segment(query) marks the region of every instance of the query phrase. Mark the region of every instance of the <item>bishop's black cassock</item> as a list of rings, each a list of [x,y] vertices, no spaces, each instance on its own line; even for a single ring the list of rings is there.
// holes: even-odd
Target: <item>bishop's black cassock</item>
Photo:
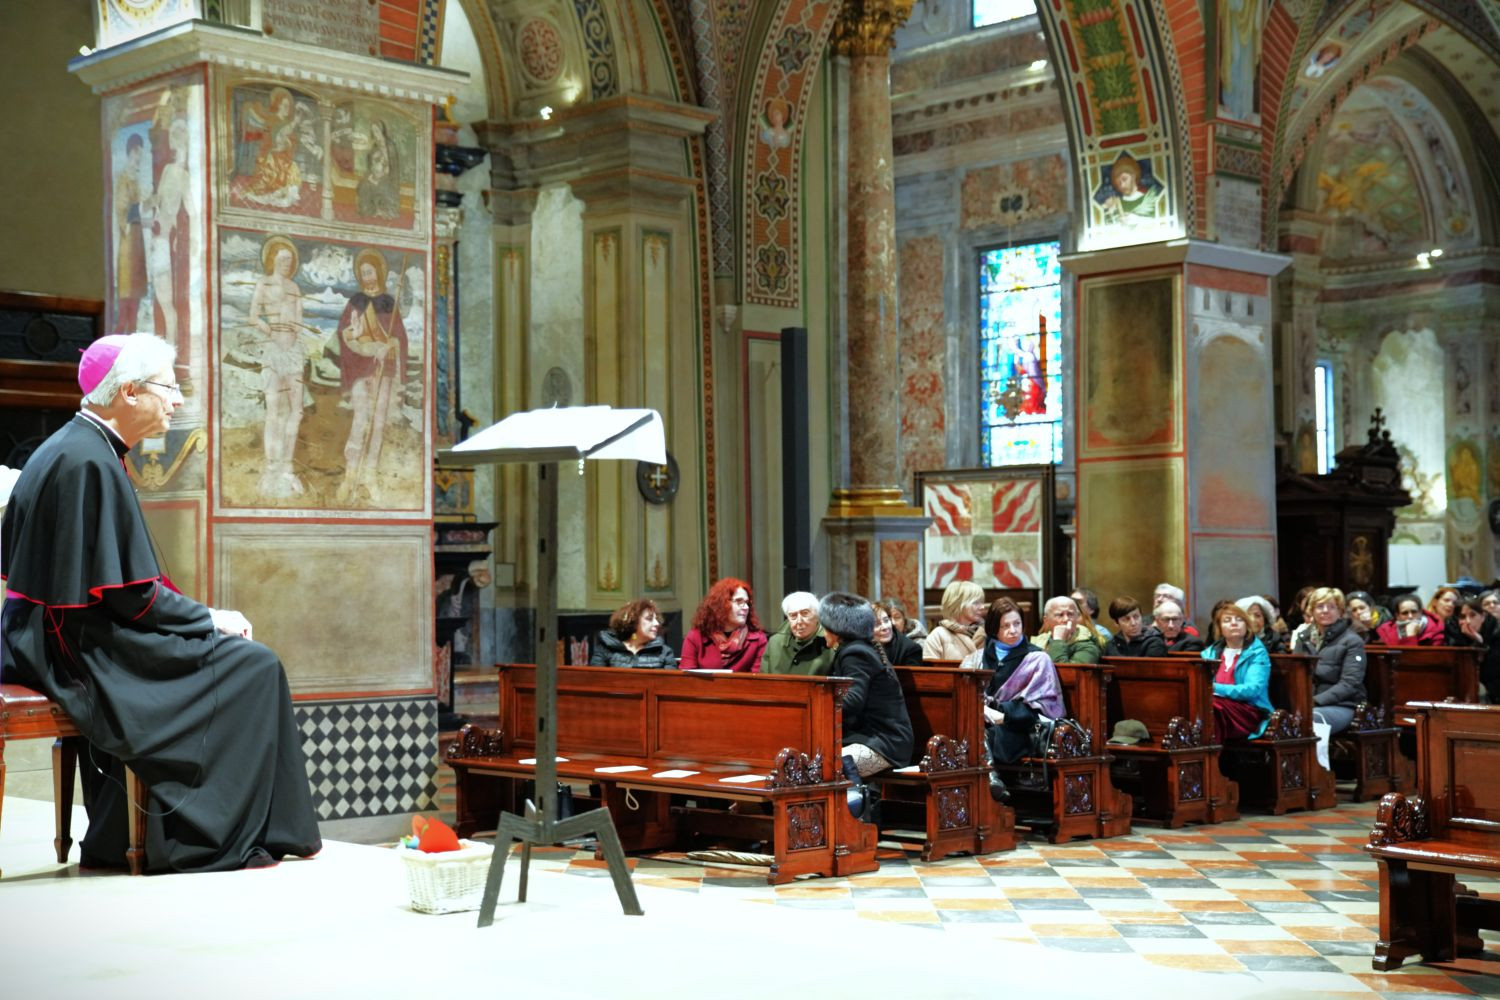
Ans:
[[[263,865],[287,855],[311,856],[321,845],[285,672],[274,652],[262,644],[216,632],[208,608],[176,592],[161,574],[136,495],[121,464],[127,446],[100,422],[81,413],[40,446],[26,463],[9,500],[0,537],[0,570],[6,590],[0,636],[7,676],[43,691],[69,714],[89,742],[81,757],[90,825],[81,847],[85,865],[123,865],[127,839],[127,808],[121,762],[128,763],[152,791],[146,850],[151,870],[208,871]]]

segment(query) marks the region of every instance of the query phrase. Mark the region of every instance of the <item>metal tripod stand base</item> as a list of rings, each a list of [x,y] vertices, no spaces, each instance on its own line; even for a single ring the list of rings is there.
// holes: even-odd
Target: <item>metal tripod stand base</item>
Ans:
[[[643,915],[630,875],[622,847],[608,810],[601,808],[560,820],[553,820],[536,817],[525,818],[509,813],[502,814],[499,821],[494,851],[486,882],[477,927],[491,926],[512,840],[522,841],[522,851],[518,901],[526,902],[529,867],[533,845],[551,845],[592,833],[597,837],[605,857],[614,887],[625,915]]]

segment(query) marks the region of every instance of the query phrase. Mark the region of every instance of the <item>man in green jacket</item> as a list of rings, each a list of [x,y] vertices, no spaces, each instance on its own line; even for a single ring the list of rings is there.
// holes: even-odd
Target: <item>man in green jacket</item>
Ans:
[[[834,658],[835,650],[827,645],[817,614],[818,598],[809,592],[796,592],[786,596],[781,604],[785,620],[781,628],[769,638],[761,665],[761,672],[773,674],[827,675]]]
[[[1077,605],[1071,596],[1056,596],[1046,602],[1044,613],[1044,632],[1032,640],[1035,645],[1044,649],[1055,663],[1096,663],[1100,661],[1102,650],[1098,637],[1080,624],[1081,616]]]

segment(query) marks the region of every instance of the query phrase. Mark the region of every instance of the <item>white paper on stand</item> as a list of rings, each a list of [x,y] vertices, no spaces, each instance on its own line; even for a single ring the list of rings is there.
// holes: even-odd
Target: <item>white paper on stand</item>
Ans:
[[[643,765],[616,765],[612,766],[599,767],[595,769],[596,773],[623,773],[647,770]]]
[[[721,783],[745,784],[764,781],[766,776],[758,774],[746,774],[726,777],[719,779]]]
[[[652,774],[656,778],[677,779],[689,777],[701,773],[693,770],[675,769],[670,769]]]
[[[520,764],[529,765],[534,765],[538,762],[536,758],[524,758],[519,761]],[[568,762],[569,759],[558,755],[555,759],[556,762]]]

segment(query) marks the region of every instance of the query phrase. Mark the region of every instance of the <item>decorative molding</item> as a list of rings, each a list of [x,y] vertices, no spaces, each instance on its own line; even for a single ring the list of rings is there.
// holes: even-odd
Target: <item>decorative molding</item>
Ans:
[[[785,747],[777,754],[771,771],[766,778],[766,787],[771,789],[780,788],[801,787],[823,783],[823,754],[820,749],[811,759],[807,754],[790,747]]]
[[[1199,748],[1203,746],[1203,721],[1201,717],[1195,719],[1190,726],[1183,717],[1175,716],[1169,720],[1166,731],[1160,741],[1160,747],[1165,750]]]
[[[927,742],[927,753],[920,761],[919,770],[926,773],[956,770],[971,767],[970,746],[968,739],[957,740],[941,734],[934,734]]]
[[[207,63],[294,81],[313,82],[386,97],[441,105],[466,82],[468,74],[459,71],[412,65],[265,37],[258,31],[191,20],[120,45],[70,60],[68,68],[99,95],[182,68]]]

